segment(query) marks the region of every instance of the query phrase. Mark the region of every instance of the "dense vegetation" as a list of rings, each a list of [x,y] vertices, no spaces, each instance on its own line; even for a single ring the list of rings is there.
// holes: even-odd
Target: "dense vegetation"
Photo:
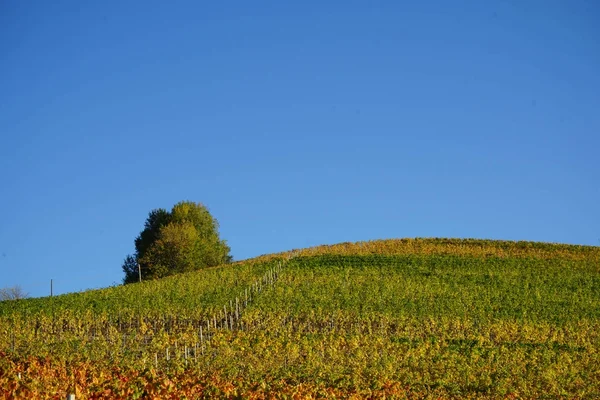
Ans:
[[[139,284],[44,299],[31,299],[0,303],[0,387],[6,398],[60,398],[74,389],[84,398],[138,398],[289,397],[502,398],[537,398],[542,397],[597,398],[600,394],[600,247],[467,240],[413,239],[340,244],[259,257],[255,259]]]
[[[144,224],[144,228],[135,239],[135,253],[126,257],[122,266],[124,274],[123,283],[133,283],[143,280],[163,278],[174,274],[188,272],[219,265],[231,261],[230,249],[226,242],[220,239],[218,229],[218,222],[203,204],[186,201],[182,201],[173,206],[170,212],[164,209],[155,209],[150,212]]]

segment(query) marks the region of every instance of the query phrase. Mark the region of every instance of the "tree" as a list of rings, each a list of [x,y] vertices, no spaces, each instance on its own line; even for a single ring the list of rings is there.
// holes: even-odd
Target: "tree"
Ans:
[[[139,281],[138,268],[138,263],[136,257],[129,254],[125,259],[122,268],[125,275],[123,279],[123,283],[127,284],[132,283]]]
[[[151,210],[145,223],[144,229],[135,240],[135,244],[136,252],[140,258],[144,256],[146,252],[158,238],[160,233],[160,229],[171,221],[171,213],[162,208]]]
[[[135,255],[129,255],[125,258],[122,268],[125,274],[124,283],[133,283],[139,280],[138,263],[140,267],[143,280],[160,278],[176,273],[186,272],[231,262],[230,249],[226,242],[219,237],[217,220],[213,217],[205,206],[199,203],[184,201],[176,204],[170,212],[163,209],[152,210],[149,214],[142,231],[134,241],[136,250]]]
[[[125,274],[123,281],[125,284],[139,282],[139,275],[138,264],[140,264],[142,279],[146,279],[150,278],[149,270],[149,266],[146,260],[145,255],[152,246],[159,238],[161,228],[166,225],[171,221],[171,213],[164,209],[160,208],[151,211],[148,216],[145,222],[144,228],[136,238],[134,242],[136,251],[134,255],[128,255],[125,259],[122,268]]]
[[[11,300],[16,300],[23,299],[27,297],[28,297],[28,293],[24,292],[22,288],[19,285],[11,287],[5,288],[1,288],[0,291],[0,301]]]
[[[191,271],[195,269],[198,264],[211,265],[203,260],[204,256],[199,238],[198,233],[194,225],[186,221],[179,223],[171,223],[165,226],[161,229],[159,237],[141,260],[144,264],[148,265],[148,275],[151,277],[160,277],[169,275],[171,273],[178,273]]]

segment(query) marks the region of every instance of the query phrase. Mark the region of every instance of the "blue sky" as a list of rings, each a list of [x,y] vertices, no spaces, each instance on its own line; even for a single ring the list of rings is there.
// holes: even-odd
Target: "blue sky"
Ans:
[[[221,224],[221,236],[229,242],[235,259],[320,244],[398,237],[468,237],[600,245],[600,4],[594,1],[364,1],[240,2],[6,1],[0,3],[0,287],[19,285],[33,296],[48,295],[50,278],[58,294],[121,283],[121,265],[150,210],[188,199],[206,204]]]

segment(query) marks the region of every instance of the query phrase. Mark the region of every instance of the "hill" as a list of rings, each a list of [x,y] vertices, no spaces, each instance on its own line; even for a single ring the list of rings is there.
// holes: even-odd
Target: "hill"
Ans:
[[[263,256],[229,265],[144,283],[54,297],[0,303],[0,387],[6,398],[64,396],[74,385],[85,398],[137,398],[290,397],[296,394],[301,397],[494,398],[536,398],[544,395],[582,398],[600,396],[600,247],[541,243],[450,239],[399,239],[329,245]]]

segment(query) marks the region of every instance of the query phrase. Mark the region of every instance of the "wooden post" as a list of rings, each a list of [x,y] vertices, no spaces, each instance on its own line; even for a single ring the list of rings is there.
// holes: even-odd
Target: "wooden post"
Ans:
[[[239,318],[239,300],[237,296],[236,298],[236,310],[235,312],[236,314],[235,317],[237,321]]]
[[[142,280],[141,271],[141,267],[139,263],[137,265],[138,267],[139,281],[141,284]]]
[[[70,386],[67,393],[67,400],[75,400],[76,387],[75,384],[75,378],[73,372],[74,371],[71,371],[70,382],[71,380]]]

